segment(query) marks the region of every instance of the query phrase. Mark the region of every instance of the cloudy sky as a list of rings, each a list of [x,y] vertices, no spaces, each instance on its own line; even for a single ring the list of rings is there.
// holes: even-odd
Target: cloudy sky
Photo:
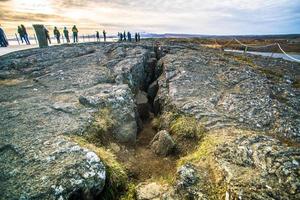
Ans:
[[[51,29],[54,25],[59,27],[77,25],[81,33],[92,33],[96,30],[106,29],[111,34],[124,30],[158,33],[179,33],[202,34],[268,34],[291,33],[300,33],[300,0],[187,0],[101,0],[0,0],[0,23],[9,35],[14,33],[17,25],[21,23],[29,27],[34,23],[42,23],[46,25]]]

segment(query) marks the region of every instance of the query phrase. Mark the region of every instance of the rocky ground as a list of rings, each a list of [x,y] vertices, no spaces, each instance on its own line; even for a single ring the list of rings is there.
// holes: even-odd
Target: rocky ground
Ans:
[[[16,52],[0,57],[0,152],[0,199],[215,199],[300,199],[300,152],[299,148],[300,136],[300,69],[299,64],[278,59],[268,59],[258,56],[246,57],[203,47],[186,40],[149,40],[137,44],[121,43],[64,45],[40,49],[34,49]]]

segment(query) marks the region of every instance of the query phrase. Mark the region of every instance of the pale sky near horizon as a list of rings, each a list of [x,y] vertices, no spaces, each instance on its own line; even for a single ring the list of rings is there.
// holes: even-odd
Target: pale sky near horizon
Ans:
[[[16,28],[18,24],[23,24],[29,28],[34,23],[42,23],[48,26],[50,30],[54,26],[61,28],[75,24],[77,25],[81,33],[93,33],[98,30],[106,29],[108,33],[113,34],[119,31],[125,30],[156,33],[176,33],[199,34],[214,34],[218,35],[235,34],[275,34],[300,33],[300,0],[191,0],[187,1],[183,0],[149,0],[147,1],[135,0],[49,0],[0,0],[0,23],[8,34],[12,34],[16,32]]]

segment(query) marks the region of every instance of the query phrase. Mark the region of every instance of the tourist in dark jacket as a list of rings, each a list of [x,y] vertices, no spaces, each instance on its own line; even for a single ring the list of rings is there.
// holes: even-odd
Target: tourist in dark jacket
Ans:
[[[73,39],[74,43],[77,42],[78,42],[78,30],[75,24],[72,29],[73,35]]]
[[[124,30],[123,37],[124,41],[126,41],[126,32]]]
[[[127,33],[128,41],[131,42],[131,33],[129,32]]]
[[[63,32],[66,39],[67,43],[70,43],[69,34],[69,32],[65,26]]]
[[[57,42],[59,45],[60,43],[60,33],[58,29],[56,28],[58,27],[54,27],[54,31],[53,31],[55,38],[56,36]]]
[[[1,28],[1,24],[0,27],[0,46],[3,47],[7,47],[9,45],[5,34],[3,29]]]
[[[123,41],[123,35],[124,34],[120,33],[120,41]]]
[[[25,41],[24,36],[24,34],[22,30],[21,25],[20,27],[19,25],[17,30],[22,43]]]
[[[103,34],[104,42],[106,42],[106,32],[107,31],[103,30]]]
[[[99,31],[96,31],[96,36],[97,42],[100,42],[100,36]]]
[[[24,25],[22,24],[21,23],[21,28],[23,36],[24,39],[27,45],[30,45],[30,42],[28,36],[27,31]]]

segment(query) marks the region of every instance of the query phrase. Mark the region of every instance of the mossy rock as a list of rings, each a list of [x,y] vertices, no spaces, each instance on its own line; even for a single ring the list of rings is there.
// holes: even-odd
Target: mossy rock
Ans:
[[[204,135],[205,131],[205,129],[203,125],[202,125],[193,117],[180,116],[171,123],[170,130],[171,134],[173,134],[177,136],[181,136],[189,138],[200,138]]]
[[[125,169],[124,166],[117,161],[115,155],[109,151],[102,147],[98,147],[93,144],[92,144],[86,139],[82,137],[75,137],[71,138],[82,147],[86,148],[96,153],[98,156],[104,163],[106,167],[107,178],[105,184],[103,191],[101,194],[101,199],[105,200],[114,199],[118,199],[122,193],[124,193],[126,190],[128,182],[128,177]]]
[[[90,126],[87,130],[85,134],[85,138],[91,143],[96,144],[103,144],[110,135],[116,123],[116,122],[113,117],[109,108],[103,108],[105,109],[101,109],[95,114],[94,119]]]

